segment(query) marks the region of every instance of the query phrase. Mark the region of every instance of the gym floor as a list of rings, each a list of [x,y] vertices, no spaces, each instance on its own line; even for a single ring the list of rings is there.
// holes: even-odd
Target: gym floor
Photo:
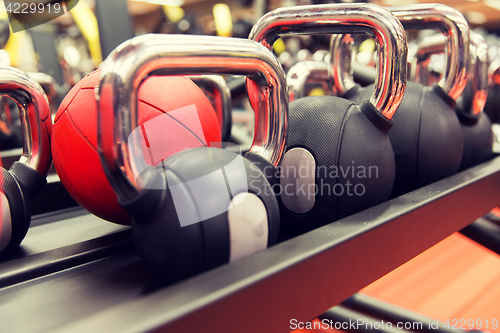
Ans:
[[[447,238],[365,288],[360,292],[376,298],[444,322],[453,320],[470,319],[486,321],[497,317],[500,306],[500,256],[494,253],[459,233],[455,233]],[[327,333],[336,330],[296,330],[292,333],[306,332]],[[487,332],[500,333],[500,328],[494,329],[490,327]]]
[[[500,306],[500,257],[459,233],[455,233],[431,248],[362,290],[362,292],[375,297],[443,321],[454,319],[480,319],[485,320],[498,317]],[[494,329],[490,327],[489,332],[500,332],[500,328]]]

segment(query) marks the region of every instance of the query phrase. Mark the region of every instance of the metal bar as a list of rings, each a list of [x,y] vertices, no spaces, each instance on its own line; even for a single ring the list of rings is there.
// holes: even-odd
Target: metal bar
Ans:
[[[358,312],[340,305],[330,309],[320,316],[321,323],[329,326],[332,329],[336,328],[349,333],[409,333],[410,331],[403,329],[398,329],[391,324],[383,323],[378,320],[363,313]]]
[[[132,249],[133,245],[130,234],[130,230],[125,230],[113,234],[56,249],[26,257],[10,261],[5,262],[0,265],[0,288],[23,282],[28,280],[47,275],[70,268]]]
[[[424,316],[411,311],[360,293],[356,293],[341,304],[348,308],[380,319],[387,320],[393,323],[396,329],[396,323],[400,323],[409,330],[412,331],[432,333],[464,333],[465,331],[457,329],[449,329],[444,327],[444,323],[438,321],[437,319]]]
[[[459,231],[461,233],[479,244],[492,251],[500,255],[500,225],[483,218],[479,219],[470,225]]]
[[[130,302],[115,307],[79,321],[60,327],[59,332],[199,332],[201,326],[205,332],[290,332],[290,319],[306,321],[317,316],[463,227],[485,214],[498,204],[500,197],[500,157],[491,161],[359,213],[279,244],[267,250],[216,269]]]

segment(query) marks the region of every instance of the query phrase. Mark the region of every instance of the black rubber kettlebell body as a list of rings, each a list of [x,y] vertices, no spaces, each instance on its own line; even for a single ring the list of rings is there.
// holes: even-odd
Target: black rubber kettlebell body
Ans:
[[[0,207],[3,213],[7,208],[10,212],[2,215],[8,219],[2,221],[2,226],[7,223],[11,224],[11,237],[8,243],[0,249],[1,254],[7,256],[18,247],[26,235],[30,225],[31,217],[31,203],[46,183],[46,178],[34,170],[19,162],[15,162],[8,172],[5,168],[0,168],[0,176],[3,182],[0,188],[0,192],[4,195],[8,205],[3,206],[4,202],[0,203]]]
[[[395,169],[394,156],[390,142],[386,134],[393,123],[381,115],[370,103],[366,102],[357,105],[350,101],[332,96],[313,96],[298,99],[290,103],[289,118],[289,134],[287,138],[287,149],[281,165],[280,207],[283,221],[282,228],[287,233],[301,233],[324,225],[326,221],[333,221],[378,204],[388,199],[393,186]],[[303,169],[289,166],[295,152],[301,153],[303,161],[301,167],[305,166],[306,171],[311,173],[314,164],[314,178]],[[304,186],[298,183],[308,178],[308,183]]]
[[[469,75],[464,89],[462,93],[457,99],[455,110],[461,125],[464,143],[464,147],[463,156],[460,165],[459,170],[463,170],[485,161],[492,157],[493,134],[491,128],[491,123],[488,117],[483,111],[486,102],[488,87],[488,69],[490,65],[488,57],[488,46],[482,36],[472,31],[470,33],[470,62]],[[418,50],[416,60],[416,72],[423,74],[430,72],[426,66],[429,58],[433,55],[445,52],[445,39],[438,35],[425,38],[418,43]],[[420,75],[420,82],[428,86],[427,75]]]
[[[271,49],[277,39],[284,36],[301,35],[317,35],[347,33],[365,33],[373,38],[379,52],[377,64],[377,91],[359,104],[337,96],[319,96],[300,98],[290,103],[288,133],[285,153],[280,165],[280,185],[278,191],[282,224],[282,230],[291,235],[306,232],[380,203],[388,199],[393,185],[395,168],[394,155],[387,133],[392,124],[391,120],[405,91],[407,62],[407,40],[401,23],[386,9],[370,4],[327,4],[323,5],[289,7],[277,9],[266,14],[256,24],[248,37]]]
[[[288,109],[284,71],[275,55],[263,46],[250,40],[213,36],[158,35],[151,34],[134,38],[121,44],[106,60],[97,94],[100,125],[98,142],[102,166],[118,198],[118,203],[132,215],[132,234],[139,253],[147,265],[163,282],[172,283],[263,250],[277,242],[280,226],[279,206],[272,187],[259,166],[273,176],[285,150]],[[254,140],[248,158],[229,150],[213,147],[188,148],[166,158],[154,167],[144,157],[152,153],[145,140],[146,135],[134,135],[143,133],[133,108],[138,103],[137,94],[129,93],[139,90],[141,82],[149,75],[210,74],[221,74],[221,68],[230,75],[246,75],[254,85],[260,102],[255,110],[256,118]],[[134,65],[130,67],[127,61],[133,53]],[[100,112],[111,105],[113,112]],[[119,80],[122,76],[131,78],[128,80]],[[124,156],[117,156],[116,151],[120,151]],[[165,145],[172,144],[166,138]],[[170,128],[161,128],[168,133]]]
[[[464,143],[463,157],[459,169],[461,171],[484,162],[492,158],[493,156],[492,148],[493,144],[493,133],[491,129],[492,124],[488,116],[484,111],[474,115],[463,111],[471,108],[472,100],[472,96],[466,95],[464,93],[462,100],[458,102],[455,110],[460,121],[461,125]],[[465,91],[467,91],[467,86]]]
[[[455,112],[455,101],[462,92],[467,79],[470,59],[469,44],[470,31],[467,21],[460,12],[448,6],[439,4],[417,4],[388,8],[407,29],[436,29],[443,33],[447,47],[445,51],[445,70],[439,83],[428,87],[415,83],[408,82],[403,98],[393,119],[394,125],[388,133],[395,152],[396,164],[396,177],[392,197],[396,197],[456,173],[462,160],[464,140],[458,117]],[[342,62],[332,63],[334,76],[333,85],[340,95],[345,96],[353,100],[362,100],[375,90],[373,84],[365,89],[355,88],[350,73],[343,66],[350,68],[351,54],[345,46],[351,39],[348,35],[332,38],[331,45],[332,59],[340,59]],[[356,90],[348,92],[350,88]]]
[[[457,172],[461,161],[464,142],[460,123],[454,111],[455,101],[436,84],[429,88],[417,83],[407,82],[406,91],[398,110],[393,119],[394,126],[387,133],[394,150],[396,165],[396,174],[393,191],[391,197],[396,197],[454,174]],[[357,86],[346,93],[349,98],[355,102],[370,96],[373,91],[373,84],[365,88]]]
[[[202,147],[190,149],[176,154],[165,160],[158,178],[152,180],[155,184],[169,184],[163,189],[152,189],[145,191],[143,195],[133,202],[120,204],[132,215],[132,231],[135,244],[141,255],[147,263],[164,282],[171,283],[216,267],[228,262],[233,258],[236,250],[231,242],[231,226],[230,219],[235,219],[232,208],[207,219],[203,217],[203,207],[230,207],[238,194],[248,192],[249,206],[246,211],[240,211],[237,215],[246,214],[246,219],[240,215],[238,223],[245,223],[250,238],[253,234],[258,239],[267,234],[265,247],[276,244],[279,232],[279,212],[277,200],[271,187],[260,170],[248,160],[240,155],[223,149]],[[252,213],[262,217],[263,209],[267,222],[266,227],[252,220]],[[200,222],[182,226],[180,218],[183,214],[189,215],[192,221]],[[186,185],[191,181],[200,180],[197,192]],[[172,190],[175,186],[175,201]],[[240,202],[235,207],[244,207]],[[150,183],[149,187],[156,186]]]

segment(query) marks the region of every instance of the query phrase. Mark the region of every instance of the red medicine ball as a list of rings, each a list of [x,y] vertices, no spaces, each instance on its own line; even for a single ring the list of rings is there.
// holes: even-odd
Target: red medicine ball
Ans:
[[[90,212],[101,218],[115,223],[130,224],[130,215],[119,206],[116,195],[103,171],[97,150],[97,109],[94,89],[99,83],[100,70],[97,70],[79,81],[69,92],[62,102],[55,117],[52,134],[52,152],[55,168],[62,183],[73,198],[82,206]],[[201,89],[189,79],[181,76],[151,76],[145,80],[139,88],[138,97],[139,124],[146,138],[149,151],[144,153],[147,162],[154,165],[174,153],[190,148],[221,142],[220,126],[212,105]]]

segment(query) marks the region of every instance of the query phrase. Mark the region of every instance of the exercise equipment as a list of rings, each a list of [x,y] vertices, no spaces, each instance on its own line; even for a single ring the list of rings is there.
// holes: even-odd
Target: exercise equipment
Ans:
[[[31,204],[46,183],[46,177],[52,162],[50,146],[50,138],[52,127],[50,115],[50,109],[45,95],[41,87],[26,74],[12,67],[0,67],[0,93],[9,97],[15,101],[20,111],[20,117],[24,142],[23,153],[19,161],[15,162],[8,171],[0,167],[1,176],[0,193],[0,256],[7,255],[14,251],[22,241],[28,230],[31,218]]]
[[[187,77],[200,87],[207,96],[212,104],[217,115],[221,128],[222,141],[226,142],[230,139],[232,124],[232,116],[231,91],[226,81],[222,76],[216,75],[192,75]]]
[[[55,117],[52,141],[52,149],[55,168],[64,186],[75,200],[90,212],[109,221],[122,224],[130,224],[130,215],[119,206],[115,195],[102,170],[97,152],[97,111],[94,90],[99,81],[100,70],[97,70],[80,81],[64,98]],[[154,118],[165,113],[172,115],[167,119],[176,124],[170,124],[170,132],[165,135],[163,142],[151,136],[148,142],[155,154],[149,162],[155,165],[168,156],[182,149],[207,145],[221,140],[219,123],[212,106],[203,92],[189,79],[182,77],[163,77],[153,76],[146,80],[139,91],[140,119],[141,125],[147,122],[150,126],[154,126]],[[188,117],[183,117],[181,109],[194,104],[196,112],[190,113]],[[158,126],[166,126],[165,121],[158,120]]]
[[[391,192],[395,174],[394,154],[386,134],[392,124],[391,119],[399,105],[405,89],[407,60],[406,36],[400,23],[391,13],[378,6],[370,4],[331,4],[325,5],[290,7],[274,10],[262,17],[255,25],[249,37],[270,49],[275,41],[282,36],[314,34],[330,34],[349,31],[365,33],[373,37],[379,48],[378,74],[375,84],[377,88],[373,94],[358,105],[348,100],[334,96],[313,96],[297,99],[290,103],[290,113],[286,152],[281,164],[280,185],[280,208],[283,229],[292,234],[308,231],[387,200]],[[249,99],[254,107],[260,103],[252,83],[248,82]],[[378,173],[370,176],[369,171]]]
[[[44,73],[28,73],[28,75],[34,79],[43,89],[49,101],[50,109],[51,109],[51,113],[54,117],[59,105],[61,101],[61,93],[62,89],[52,76]]]
[[[392,197],[395,197],[454,174],[458,171],[463,153],[463,136],[459,120],[454,110],[457,98],[461,95],[467,80],[469,61],[469,28],[466,20],[458,11],[447,6],[438,4],[421,4],[390,8],[391,12],[396,16],[407,29],[436,28],[446,36],[446,69],[440,82],[429,87],[410,82],[394,119],[394,125],[388,134],[394,150],[396,161],[396,176]],[[372,94],[374,87],[370,86],[364,89],[356,85],[349,74],[350,54],[344,47],[338,47],[344,43],[340,39],[348,37],[339,37],[332,41],[332,83],[340,95],[355,101],[363,100]]]
[[[290,102],[306,96],[308,86],[314,84],[318,84],[322,87],[324,92],[326,93],[330,91],[328,84],[329,79],[328,72],[328,64],[323,61],[305,61],[303,62],[298,62],[290,68],[287,74],[287,83],[289,94],[289,100]]]
[[[470,46],[470,52],[471,62],[469,79],[462,94],[458,99],[455,109],[461,124],[464,141],[464,147],[463,156],[460,165],[460,171],[486,161],[492,157],[493,133],[491,129],[491,122],[488,117],[483,111],[488,95],[488,47],[483,37],[475,32],[471,31]],[[432,38],[428,37],[420,42],[417,61],[417,72],[420,83],[425,84],[426,70],[424,65],[433,54],[443,54],[445,41],[443,38]]]
[[[173,282],[254,253],[276,243],[279,231],[279,212],[276,198],[268,181],[251,160],[265,161],[270,168],[277,166],[284,151],[287,110],[287,101],[284,72],[272,53],[253,41],[212,36],[160,35],[151,34],[135,38],[119,46],[105,61],[98,92],[99,150],[103,168],[121,204],[132,216],[132,231],[135,243],[142,257],[151,269],[166,282]],[[221,74],[248,75],[261,93],[262,102],[256,110],[256,121],[254,143],[246,158],[224,149],[211,147],[185,150],[166,159],[158,169],[147,165],[147,151],[142,143],[144,136],[138,129],[138,92],[141,81],[151,73],[164,74]],[[124,62],[132,52],[135,60],[131,65]],[[165,136],[170,129],[164,127],[161,135]],[[123,81],[120,77],[130,78]],[[112,107],[113,113],[107,111]]]

